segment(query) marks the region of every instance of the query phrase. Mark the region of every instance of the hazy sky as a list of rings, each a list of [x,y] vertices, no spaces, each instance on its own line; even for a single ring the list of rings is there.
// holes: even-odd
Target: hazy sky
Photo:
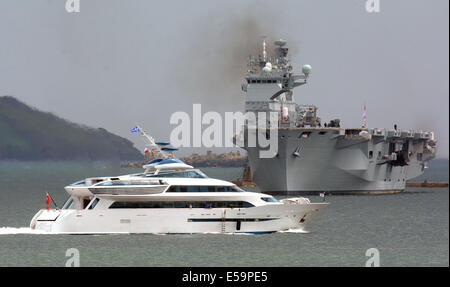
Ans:
[[[139,122],[158,139],[167,140],[173,127],[169,123],[170,115],[176,111],[192,112],[192,103],[201,103],[204,111],[243,111],[244,99],[241,87],[246,69],[246,58],[250,52],[259,49],[260,36],[265,35],[270,39],[284,38],[293,52],[291,59],[298,73],[302,64],[310,64],[313,69],[308,85],[297,88],[294,93],[297,103],[314,104],[319,107],[319,116],[325,121],[339,117],[343,126],[360,127],[362,107],[367,102],[367,118],[369,127],[392,128],[395,122],[401,128],[434,130],[439,141],[438,157],[448,157],[449,143],[449,0],[394,1],[380,0],[380,13],[366,13],[365,0],[225,1],[198,0],[184,1],[161,1],[81,0],[81,13],[66,13],[64,0],[1,0],[0,5],[0,95],[11,95],[28,104],[75,122],[95,127],[101,127],[133,141],[139,149],[143,149],[142,140],[128,131]],[[188,148],[183,154],[193,152]]]

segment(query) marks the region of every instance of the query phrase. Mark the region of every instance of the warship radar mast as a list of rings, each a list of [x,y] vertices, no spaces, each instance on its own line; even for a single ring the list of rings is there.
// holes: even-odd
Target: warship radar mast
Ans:
[[[263,55],[256,60],[250,56],[248,63],[249,68],[246,77],[246,83],[242,84],[242,89],[246,94],[246,112],[250,111],[256,114],[259,112],[267,112],[266,119],[273,122],[274,119],[269,112],[277,112],[279,116],[278,122],[285,126],[302,126],[306,125],[315,126],[320,125],[320,119],[316,117],[316,113],[317,107],[310,105],[297,105],[293,96],[293,89],[299,86],[306,84],[312,69],[310,65],[303,65],[302,70],[302,74],[294,74],[292,66],[288,57],[288,52],[287,41],[280,39],[274,42],[275,48],[273,57],[267,56],[265,37],[263,37]]]

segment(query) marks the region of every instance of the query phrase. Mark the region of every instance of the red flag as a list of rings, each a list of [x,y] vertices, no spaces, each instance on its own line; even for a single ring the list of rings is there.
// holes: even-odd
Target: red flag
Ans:
[[[46,204],[49,205],[51,199],[48,193],[46,195]]]
[[[149,151],[146,147],[144,151],[145,154],[149,153]]]

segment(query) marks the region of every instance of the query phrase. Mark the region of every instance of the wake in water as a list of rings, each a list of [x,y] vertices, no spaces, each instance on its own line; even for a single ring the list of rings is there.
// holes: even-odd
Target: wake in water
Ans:
[[[28,227],[0,227],[0,235],[19,234],[50,234],[50,233],[40,230],[35,230]]]
[[[303,229],[287,229],[289,230],[279,231],[276,233],[303,233],[307,234],[305,233],[310,233],[310,232]]]

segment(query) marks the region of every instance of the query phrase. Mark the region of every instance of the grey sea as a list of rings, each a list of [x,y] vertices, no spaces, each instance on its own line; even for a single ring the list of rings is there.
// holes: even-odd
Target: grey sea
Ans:
[[[365,266],[367,260],[366,251],[371,248],[379,249],[380,266],[449,266],[449,188],[421,188],[407,189],[404,193],[389,195],[368,195],[326,196],[325,200],[331,204],[311,222],[306,233],[287,232],[262,235],[199,234],[191,235],[55,235],[33,234],[28,227],[30,220],[38,210],[45,207],[45,193],[49,192],[58,204],[63,203],[67,196],[63,187],[85,177],[134,173],[142,170],[129,168],[115,168],[108,163],[24,162],[0,162],[0,266],[65,266],[67,260],[66,251],[70,248],[78,248],[80,256],[80,266],[179,266],[183,267],[208,266],[226,267],[231,266]],[[425,174],[414,181],[448,181],[449,173],[448,160],[434,160]],[[238,178],[242,172],[242,168],[203,168],[204,172],[213,177],[229,180]],[[323,201],[319,196],[308,196],[313,201]]]

